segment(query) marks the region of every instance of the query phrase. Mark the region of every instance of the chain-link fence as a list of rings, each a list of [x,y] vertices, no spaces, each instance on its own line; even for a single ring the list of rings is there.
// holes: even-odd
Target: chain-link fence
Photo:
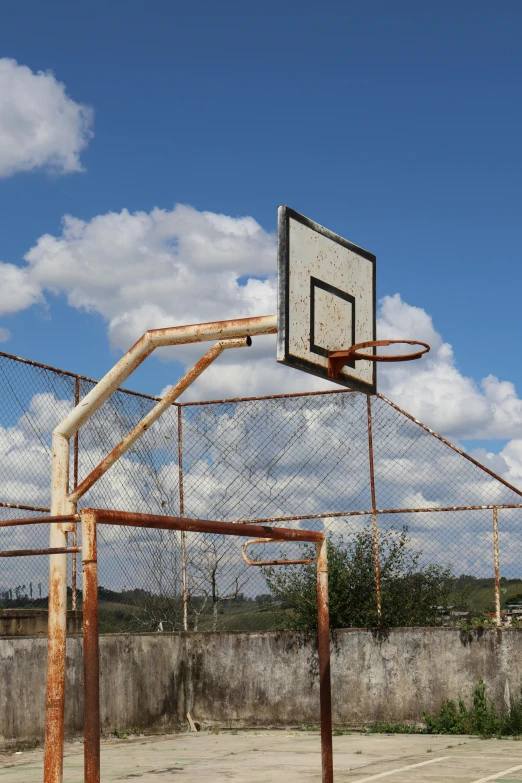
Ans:
[[[341,564],[339,586],[348,573],[343,601],[369,606],[367,615],[341,613],[339,622],[359,624],[389,620],[393,596],[413,596],[410,615],[400,614],[403,623],[454,622],[466,611],[480,618],[511,603],[522,602],[522,574],[519,564],[522,516],[521,493],[382,397],[344,391],[173,405],[81,500],[84,506],[225,521],[263,521],[266,525],[291,526],[328,531],[333,561]],[[99,533],[100,628],[109,631],[186,629],[191,630],[274,628],[298,622],[306,592],[306,566],[275,573],[246,565],[241,556],[240,540],[224,536],[103,526]],[[50,507],[51,431],[96,382],[86,378],[0,353],[0,521],[35,514]],[[76,486],[155,404],[155,398],[118,390],[80,430],[71,453],[71,487]],[[0,608],[47,607],[47,557],[26,557],[1,559]],[[47,525],[0,528],[0,550],[47,547]],[[303,547],[295,544],[257,546],[256,558],[299,557]],[[69,580],[72,606],[74,579],[71,566]]]

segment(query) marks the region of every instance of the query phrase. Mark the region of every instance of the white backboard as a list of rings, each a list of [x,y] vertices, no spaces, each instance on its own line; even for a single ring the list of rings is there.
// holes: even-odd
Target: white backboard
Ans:
[[[286,206],[280,206],[278,212],[278,336],[277,361],[328,379],[328,352],[347,349],[357,343],[376,340],[376,257]],[[337,380],[342,385],[372,394],[376,393],[376,363],[358,360],[344,366]]]

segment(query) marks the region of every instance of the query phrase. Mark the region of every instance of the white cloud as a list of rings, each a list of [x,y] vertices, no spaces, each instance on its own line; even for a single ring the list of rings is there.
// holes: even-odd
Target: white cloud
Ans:
[[[109,213],[85,222],[68,216],[64,218],[62,236],[43,235],[26,256],[32,280],[55,293],[65,293],[71,306],[100,313],[107,321],[111,346],[125,350],[147,329],[186,323],[224,319],[272,312],[275,295],[275,237],[265,231],[251,218],[232,218],[179,205],[171,211],[154,208],[151,213]]]
[[[0,63],[0,177],[44,167],[62,173],[81,172],[80,154],[93,136],[92,129],[93,113],[91,108],[73,101],[66,93],[65,85],[60,82],[49,72],[35,72],[11,59],[1,58]]]
[[[11,334],[9,330],[5,328],[1,327],[0,328],[0,343],[8,342],[11,338]]]
[[[476,449],[471,452],[472,456],[491,470],[515,486],[522,487],[522,439],[516,438],[508,442],[497,455],[484,449]]]
[[[32,279],[30,272],[26,269],[22,269],[14,265],[0,262],[0,315],[10,314],[27,308],[42,299],[40,288],[37,282]]]
[[[70,306],[98,313],[106,320],[111,347],[125,350],[148,329],[180,324],[275,313],[276,299],[276,236],[265,231],[252,217],[235,218],[178,205],[172,210],[153,209],[150,213],[122,211],[100,215],[87,222],[66,215],[60,236],[43,235],[25,256],[27,265],[24,269],[0,264],[0,277],[11,283],[0,297],[0,312],[11,312],[31,305],[46,290],[65,295]],[[431,344],[431,352],[420,361],[401,364],[378,365],[379,387],[382,392],[425,423],[451,438],[522,438],[522,404],[512,383],[488,376],[480,384],[460,373],[450,344],[444,341],[426,311],[403,302],[399,294],[382,299],[378,319],[378,337],[419,339]],[[186,394],[184,399],[218,398],[334,388],[333,384],[275,364],[275,337],[255,338],[252,349],[226,352],[212,365]],[[205,350],[204,345],[164,349],[157,354],[177,358],[188,368]]]
[[[451,345],[444,342],[440,334],[434,328],[431,317],[423,310],[403,302],[399,294],[383,298],[381,304],[378,323],[378,333],[380,339],[398,339],[402,337],[424,341],[431,345],[431,352],[418,361],[385,365],[379,368],[380,391],[419,419],[437,431],[455,438],[470,439],[507,438],[522,437],[522,401],[517,396],[514,384],[502,381],[491,375],[483,379],[479,386],[473,379],[461,374],[457,367]]]

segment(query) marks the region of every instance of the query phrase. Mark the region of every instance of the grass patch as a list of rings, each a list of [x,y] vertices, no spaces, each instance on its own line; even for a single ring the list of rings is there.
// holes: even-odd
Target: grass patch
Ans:
[[[427,734],[427,729],[423,727],[413,726],[415,725],[388,723],[384,722],[365,726],[365,730],[371,733],[403,734]]]
[[[456,700],[444,700],[437,715],[431,715],[424,711],[423,716],[426,723],[426,727],[382,722],[364,726],[365,730],[370,733],[407,734],[477,735],[484,738],[518,737],[522,735],[522,688],[519,696],[511,699],[510,709],[504,715],[499,715],[493,701],[487,694],[487,688],[483,680],[479,679],[471,692],[469,707],[461,697]]]
[[[516,698],[512,699],[509,711],[504,715],[498,715],[494,702],[487,694],[486,684],[480,678],[471,693],[471,706],[467,707],[461,697],[457,703],[453,700],[445,700],[442,704],[438,715],[430,715],[425,712],[423,714],[426,724],[426,731],[430,734],[467,734],[478,735],[482,737],[512,737],[522,734],[522,694]]]

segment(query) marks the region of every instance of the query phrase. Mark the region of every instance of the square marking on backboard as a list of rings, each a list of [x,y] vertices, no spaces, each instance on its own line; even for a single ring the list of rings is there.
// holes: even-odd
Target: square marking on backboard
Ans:
[[[342,350],[343,345],[355,343],[355,298],[349,294],[314,277],[311,277],[310,306],[310,351],[327,358],[329,351]],[[351,362],[346,365],[355,368],[355,362]]]

